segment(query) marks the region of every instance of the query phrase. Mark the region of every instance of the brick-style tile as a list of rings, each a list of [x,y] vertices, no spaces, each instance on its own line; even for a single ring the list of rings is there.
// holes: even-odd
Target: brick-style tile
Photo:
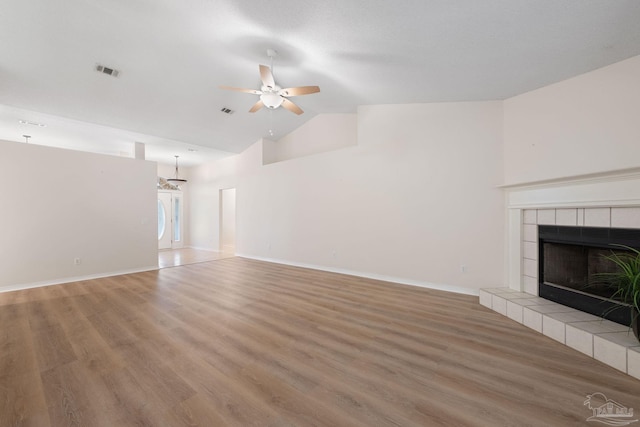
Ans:
[[[538,294],[538,286],[539,288],[537,277],[533,277],[524,275],[526,276],[523,276],[523,285],[524,289],[522,290],[528,294],[537,296]]]
[[[584,211],[584,226],[591,227],[611,227],[611,208],[586,208]]]
[[[492,294],[486,291],[481,289],[479,292],[479,303],[484,306],[491,309],[492,307]]]
[[[538,258],[538,247],[537,243],[533,242],[523,242],[523,257],[527,259],[537,260]]]
[[[616,332],[604,334],[594,336],[594,358],[601,361],[606,364],[627,373],[627,348],[639,343],[632,332]]]
[[[525,224],[523,227],[523,240],[527,242],[532,242],[537,243],[538,241],[538,229],[537,225],[529,224]]]
[[[492,294],[492,309],[500,314],[507,316],[506,315],[506,308],[507,304],[506,303],[506,299],[494,294],[493,296]]]
[[[556,209],[556,225],[569,226],[577,226],[577,211],[579,210],[575,209]]]
[[[524,259],[523,262],[523,271],[524,275],[531,277],[537,277],[538,275],[538,261],[529,259]]]
[[[640,228],[640,208],[636,207],[624,207],[620,208],[611,208],[611,227],[624,228]]]
[[[587,355],[593,358],[593,334],[591,333],[575,327],[570,323],[566,324],[565,331],[565,344],[570,347]]]
[[[523,324],[528,327],[537,331],[538,332],[542,333],[542,314],[533,310],[528,307],[523,307]]]
[[[537,210],[535,209],[528,209],[523,211],[523,223],[526,224],[537,224]]]
[[[507,316],[513,320],[517,321],[519,323],[523,323],[523,306],[511,300],[507,300]]]
[[[539,209],[537,212],[538,221],[536,222],[540,225],[556,225],[556,209]]]
[[[542,324],[543,334],[553,339],[562,343],[565,343],[565,323],[561,321],[557,320],[553,318],[548,315],[543,315]]]

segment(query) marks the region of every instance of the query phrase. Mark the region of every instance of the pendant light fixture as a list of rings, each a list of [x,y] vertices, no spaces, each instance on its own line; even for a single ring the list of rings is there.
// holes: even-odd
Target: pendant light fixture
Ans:
[[[168,178],[167,181],[168,182],[176,186],[180,186],[182,184],[186,184],[188,180],[179,178],[178,160],[179,156],[175,155],[176,160],[175,173],[175,178]]]

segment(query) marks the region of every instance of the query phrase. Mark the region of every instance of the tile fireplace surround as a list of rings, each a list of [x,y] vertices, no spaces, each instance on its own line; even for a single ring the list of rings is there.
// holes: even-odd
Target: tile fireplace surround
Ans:
[[[640,168],[522,185],[505,186],[508,221],[506,275],[509,287],[485,289],[480,290],[480,303],[485,306],[522,324],[630,375],[640,379],[640,344],[628,327],[538,297],[538,225],[554,225],[595,227],[640,228]]]

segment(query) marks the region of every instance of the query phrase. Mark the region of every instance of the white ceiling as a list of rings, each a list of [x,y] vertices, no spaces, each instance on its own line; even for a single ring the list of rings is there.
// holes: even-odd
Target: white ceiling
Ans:
[[[113,154],[132,153],[134,141],[147,143],[147,158],[172,163],[177,153],[187,166],[241,151],[272,130],[276,140],[319,113],[356,112],[357,105],[503,99],[640,54],[640,0],[620,0],[320,0],[3,0],[0,12],[0,138],[24,142],[23,133],[32,135],[30,142]],[[247,113],[257,99],[255,95],[219,90],[219,84],[259,89],[258,63],[269,64],[265,49],[273,48],[280,52],[273,65],[276,82],[282,86],[320,85],[321,93],[292,99],[306,112],[299,117],[283,109]],[[121,70],[118,79],[93,71],[97,63]],[[48,125],[43,127],[18,123],[19,119]],[[220,112],[222,106],[236,110],[231,116]]]

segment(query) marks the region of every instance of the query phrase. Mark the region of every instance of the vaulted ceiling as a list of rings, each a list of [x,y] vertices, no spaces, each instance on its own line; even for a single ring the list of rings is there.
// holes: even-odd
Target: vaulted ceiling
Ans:
[[[640,1],[622,0],[321,0],[3,0],[0,12],[0,139],[24,141],[25,133],[32,136],[29,142],[115,154],[131,151],[134,141],[147,143],[148,158],[173,163],[173,154],[180,154],[187,165],[241,151],[262,137],[280,138],[319,113],[354,113],[358,105],[373,104],[495,100],[503,99],[640,54]],[[273,66],[276,82],[282,86],[319,85],[321,93],[292,98],[306,113],[298,116],[283,109],[247,112],[257,100],[257,95],[219,90],[220,85],[260,89],[258,64],[270,64],[266,49],[278,50]],[[117,78],[94,71],[97,63],[120,71]],[[223,106],[234,111],[233,115],[221,112]],[[46,124],[42,127],[18,121]]]

